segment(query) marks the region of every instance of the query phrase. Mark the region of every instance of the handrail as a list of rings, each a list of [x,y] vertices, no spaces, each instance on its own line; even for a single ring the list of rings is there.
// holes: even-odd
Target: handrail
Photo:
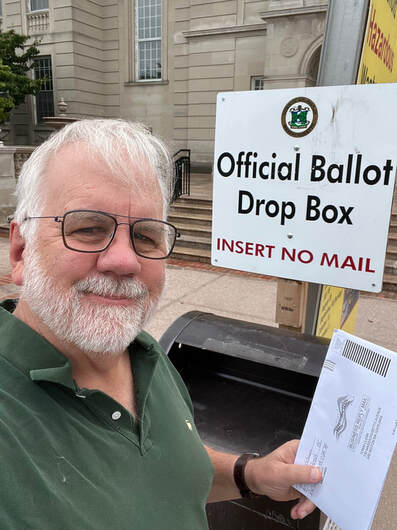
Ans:
[[[174,159],[179,153],[183,152],[187,152],[190,159],[190,155],[191,151],[190,149],[179,149],[177,152],[172,155]]]
[[[181,149],[173,154],[174,166],[174,175],[172,189],[172,193],[171,202],[175,201],[179,197],[182,195],[190,195],[190,157],[191,149]]]

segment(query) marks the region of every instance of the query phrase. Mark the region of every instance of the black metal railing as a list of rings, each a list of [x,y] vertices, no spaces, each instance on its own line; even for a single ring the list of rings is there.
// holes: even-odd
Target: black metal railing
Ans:
[[[190,149],[181,149],[173,155],[174,167],[174,174],[172,194],[172,202],[182,195],[190,195]]]

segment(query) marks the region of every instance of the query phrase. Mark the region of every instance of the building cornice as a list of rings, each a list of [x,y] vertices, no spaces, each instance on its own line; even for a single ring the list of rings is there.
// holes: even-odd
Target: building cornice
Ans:
[[[301,74],[298,73],[294,74],[276,75],[268,74],[263,77],[265,81],[283,81],[298,80],[302,80],[311,79],[311,77],[307,74]]]
[[[321,13],[326,12],[328,8],[328,4],[325,4],[317,6],[301,7],[295,8],[274,10],[262,12],[259,13],[260,18],[265,21],[272,18],[278,18],[290,16],[304,15]]]
[[[225,35],[244,34],[251,34],[254,32],[260,34],[265,34],[266,30],[266,23],[260,23],[258,24],[241,25],[222,27],[205,29],[189,30],[182,32],[185,38],[204,37],[208,37]]]

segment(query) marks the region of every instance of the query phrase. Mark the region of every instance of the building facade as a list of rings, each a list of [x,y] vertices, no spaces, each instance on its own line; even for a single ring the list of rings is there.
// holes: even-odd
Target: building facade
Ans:
[[[57,103],[63,97],[68,105],[67,115],[78,117],[120,117],[143,122],[168,142],[173,152],[183,148],[191,149],[192,164],[198,169],[210,170],[213,157],[216,105],[216,97],[219,92],[311,86],[315,85],[325,24],[327,0],[56,0],[1,0],[1,31],[10,29],[40,39],[40,55],[36,60],[33,75],[47,79],[39,96],[26,98],[26,103],[15,110],[11,121],[2,128],[6,144],[38,145],[52,130],[43,121],[44,116],[58,114]]]

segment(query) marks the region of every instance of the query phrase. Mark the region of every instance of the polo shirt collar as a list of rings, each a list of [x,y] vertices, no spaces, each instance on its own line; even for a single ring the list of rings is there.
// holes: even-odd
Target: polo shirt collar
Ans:
[[[0,334],[1,338],[0,355],[6,359],[34,381],[46,381],[60,384],[75,391],[76,385],[73,379],[71,364],[68,359],[43,337],[22,321],[11,314],[17,304],[15,300],[6,300],[0,304]],[[154,345],[153,340],[147,333],[141,332],[129,349],[132,356],[132,346],[135,345],[133,355],[134,359],[133,367],[139,374],[139,385],[142,393],[138,398],[141,410],[145,409],[147,394],[160,352]]]
[[[2,337],[0,349],[0,355],[6,359],[34,381],[45,380],[61,384],[73,390],[74,386],[71,367],[68,359],[43,337],[22,321],[12,315],[9,311],[13,310],[15,306],[10,299],[0,304],[0,336]]]

